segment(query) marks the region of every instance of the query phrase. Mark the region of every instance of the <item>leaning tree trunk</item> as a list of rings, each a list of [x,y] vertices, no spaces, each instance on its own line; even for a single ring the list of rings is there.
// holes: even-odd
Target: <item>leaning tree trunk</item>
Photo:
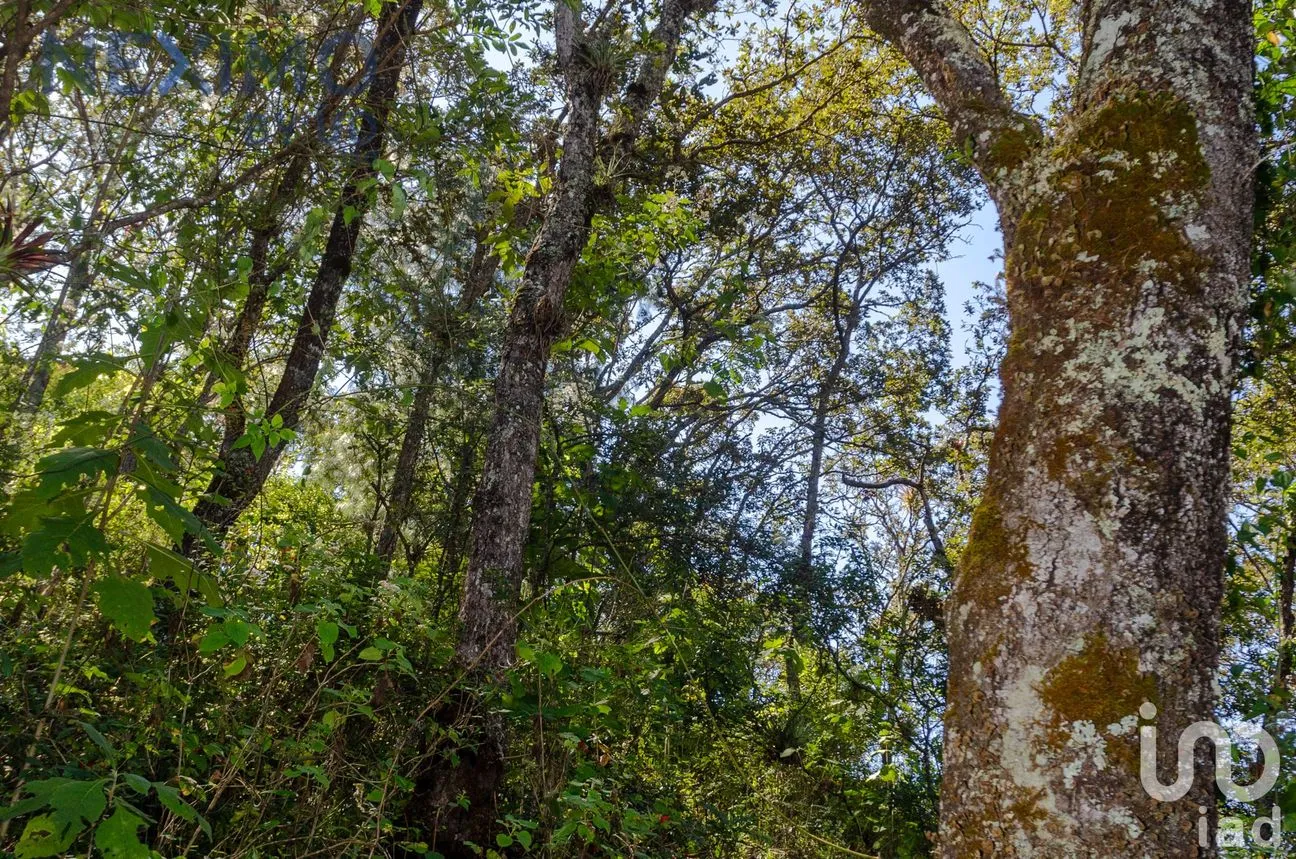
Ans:
[[[529,528],[531,490],[535,470],[546,369],[552,345],[563,327],[562,306],[573,270],[588,241],[591,220],[600,201],[609,199],[613,189],[597,187],[593,179],[598,159],[610,164],[630,156],[646,115],[659,96],[687,18],[706,4],[697,0],[666,0],[649,42],[651,47],[617,111],[618,118],[600,141],[599,116],[610,71],[598,65],[598,49],[570,6],[559,0],[554,15],[559,62],[567,81],[568,126],[563,139],[563,153],[551,207],[527,258],[522,281],[506,329],[501,369],[496,381],[495,414],[487,442],[483,471],[473,505],[472,545],[460,614],[462,628],[457,648],[458,660],[490,674],[509,663],[515,638],[516,596],[522,580],[523,552]]]
[[[91,238],[87,237],[72,261],[57,300],[51,309],[49,318],[22,381],[22,386],[14,411],[20,414],[35,414],[40,408],[50,381],[55,361],[74,323],[82,300],[91,283]]]
[[[294,430],[299,424],[306,400],[315,383],[343,287],[350,273],[359,235],[369,206],[370,195],[363,185],[375,175],[374,162],[383,152],[388,117],[396,94],[408,42],[422,7],[422,0],[388,0],[380,17],[378,42],[374,48],[374,66],[346,182],[339,201],[317,272],[299,322],[283,373],[265,415],[281,417],[283,427]],[[214,475],[203,497],[195,506],[193,513],[208,528],[220,534],[227,530],[258,495],[275,466],[282,447],[267,447],[259,458],[254,457],[249,447],[223,449]],[[192,552],[197,544],[189,534],[185,543],[186,552]]]
[[[1162,776],[1173,773],[1177,738],[1188,723],[1212,718],[1224,549],[1230,397],[1237,365],[1239,321],[1247,293],[1253,167],[1257,157],[1251,106],[1252,15],[1244,0],[1090,0],[1083,7],[1083,56],[1070,110],[1052,138],[1012,109],[965,29],[929,0],[869,0],[865,9],[871,25],[906,54],[970,152],[1000,210],[1012,334],[1002,370],[1003,397],[984,496],[976,510],[949,604],[950,665],[941,830],[943,856],[1213,856],[1213,848],[1197,846],[1198,806],[1215,807],[1205,746],[1198,748],[1196,786],[1179,802],[1158,802],[1145,793],[1139,778],[1139,712],[1145,703],[1157,709]]]

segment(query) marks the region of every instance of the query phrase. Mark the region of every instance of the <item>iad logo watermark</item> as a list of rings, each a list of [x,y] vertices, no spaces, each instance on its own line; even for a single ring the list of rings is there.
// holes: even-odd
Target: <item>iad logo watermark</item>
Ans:
[[[1217,786],[1226,797],[1237,802],[1257,802],[1272,789],[1279,775],[1280,757],[1278,746],[1270,734],[1261,728],[1245,723],[1238,725],[1236,731],[1242,739],[1255,744],[1263,757],[1263,767],[1255,781],[1248,785],[1238,785],[1233,779],[1233,742],[1229,732],[1215,722],[1197,721],[1179,735],[1177,746],[1177,773],[1173,783],[1165,785],[1160,782],[1157,772],[1157,729],[1154,723],[1140,726],[1140,780],[1146,792],[1155,799],[1165,802],[1179,801],[1189,792],[1194,780],[1194,751],[1197,742],[1205,737],[1215,744],[1215,775]],[[1255,848],[1276,849],[1282,842],[1281,809],[1274,803],[1270,816],[1256,818],[1248,829]],[[1220,819],[1216,839],[1216,847],[1247,847],[1247,826],[1242,818],[1225,816]],[[1198,844],[1209,848],[1207,808],[1199,805]],[[1139,709],[1140,718],[1150,722],[1157,717],[1157,708],[1146,701]]]

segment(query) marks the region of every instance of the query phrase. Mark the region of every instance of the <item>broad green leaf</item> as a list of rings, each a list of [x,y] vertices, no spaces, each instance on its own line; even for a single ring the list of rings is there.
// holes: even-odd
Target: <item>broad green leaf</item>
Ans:
[[[334,646],[339,636],[339,627],[337,623],[330,621],[320,621],[316,627],[317,635],[320,642],[321,653],[326,662],[331,662],[335,656],[335,650]]]
[[[145,502],[146,512],[172,539],[178,546],[187,532],[199,537],[213,554],[219,554],[220,548],[209,532],[189,509],[177,503],[173,496],[147,480],[140,480],[141,486],[137,494]]]
[[[393,220],[400,220],[402,217],[407,207],[407,197],[404,188],[398,183],[392,185],[391,191],[392,199],[392,216]]]
[[[252,629],[251,625],[246,622],[236,618],[228,618],[223,625],[224,632],[230,642],[238,646],[244,645],[247,641],[251,633]]]
[[[145,584],[114,575],[103,578],[95,584],[94,590],[98,598],[100,610],[118,630],[136,641],[143,641],[148,635],[151,624],[156,620],[153,610],[153,600],[151,591]]]
[[[172,813],[184,820],[191,822],[198,822],[203,831],[210,837],[211,831],[210,824],[194,809],[182,799],[177,788],[158,782],[154,782],[153,786],[162,804]]]
[[[49,396],[55,400],[60,399],[75,391],[88,386],[105,374],[119,371],[124,368],[121,359],[101,353],[96,353],[74,359],[75,368],[61,377],[50,389]]]
[[[112,762],[116,761],[118,754],[116,749],[98,729],[92,725],[83,721],[77,720],[76,722],[86,733],[105,755],[108,760]]]
[[[16,859],[39,859],[56,856],[64,852],[72,843],[80,832],[82,828],[63,827],[55,821],[52,815],[39,815],[28,820],[21,836],[15,846],[13,854]]]
[[[146,823],[141,818],[118,805],[112,815],[97,826],[94,842],[106,859],[150,859],[150,849],[140,842],[136,831]]]
[[[49,575],[55,566],[78,567],[85,565],[91,557],[99,557],[107,554],[108,546],[104,536],[93,523],[94,515],[92,511],[82,511],[76,515],[53,516],[40,518],[38,527],[31,531],[23,542],[22,551],[23,569],[30,574],[40,576]]]
[[[40,498],[49,499],[60,493],[67,486],[78,483],[84,478],[94,479],[118,468],[118,454],[113,451],[90,447],[75,447],[62,450],[41,459],[37,465],[39,484],[36,494]]]
[[[190,590],[197,590],[203,597],[208,606],[219,606],[224,604],[214,579],[209,575],[195,569],[191,561],[171,550],[154,543],[144,543],[150,569],[156,578],[170,578],[180,590],[182,595],[187,595]]]
[[[558,655],[550,652],[542,652],[537,655],[535,662],[541,673],[550,677],[556,676],[563,669],[563,661]]]
[[[209,655],[219,650],[230,643],[230,642],[223,625],[215,626],[208,630],[201,640],[199,646],[199,652],[205,655]]]
[[[124,773],[120,776],[127,786],[140,795],[147,796],[151,789],[151,783],[145,778],[134,773]]]

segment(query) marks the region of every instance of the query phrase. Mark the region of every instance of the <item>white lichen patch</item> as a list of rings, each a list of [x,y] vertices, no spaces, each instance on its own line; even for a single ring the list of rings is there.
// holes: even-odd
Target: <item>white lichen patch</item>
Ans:
[[[1070,723],[1066,748],[1069,759],[1063,766],[1063,783],[1068,788],[1074,788],[1076,778],[1088,765],[1099,771],[1105,769],[1107,765],[1105,740],[1092,722],[1085,720]]]
[[[1132,714],[1116,722],[1109,724],[1106,728],[1106,733],[1113,737],[1119,737],[1131,734],[1138,728],[1138,715]]]
[[[1092,38],[1090,52],[1086,61],[1086,72],[1091,69],[1101,67],[1110,54],[1124,41],[1126,29],[1137,20],[1133,12],[1126,10],[1117,15],[1103,18],[1099,21]]]

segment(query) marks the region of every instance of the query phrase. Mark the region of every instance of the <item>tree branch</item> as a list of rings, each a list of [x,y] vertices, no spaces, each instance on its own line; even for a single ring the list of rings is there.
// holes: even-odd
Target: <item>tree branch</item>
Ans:
[[[935,523],[927,493],[922,483],[905,477],[895,477],[877,482],[866,482],[844,475],[840,475],[843,484],[854,488],[875,491],[901,485],[915,489],[919,494],[922,505],[923,519],[937,564],[947,573],[953,573],[953,565],[948,556],[938,528]]]
[[[867,24],[904,54],[946,116],[958,145],[968,148],[971,158],[1004,214],[1005,180],[1029,157],[1044,137],[1036,120],[1015,110],[1002,90],[993,69],[980,52],[966,28],[934,0],[863,0],[862,9]]]

